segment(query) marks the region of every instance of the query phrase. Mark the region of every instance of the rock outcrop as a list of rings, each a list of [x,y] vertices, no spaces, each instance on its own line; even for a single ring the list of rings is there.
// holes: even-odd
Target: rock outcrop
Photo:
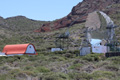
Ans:
[[[83,1],[79,3],[75,6],[73,8],[71,12],[65,17],[61,19],[57,20],[56,21],[47,23],[42,25],[43,26],[38,29],[34,31],[37,32],[45,32],[55,30],[60,28],[69,27],[71,24],[72,22],[72,25],[77,23],[81,23],[86,21],[86,16],[87,18],[88,13],[90,13],[94,11],[102,11],[106,13],[107,14],[113,14],[115,13],[117,9],[120,9],[116,6],[112,6],[115,4],[119,4],[120,2],[120,0],[83,0]]]

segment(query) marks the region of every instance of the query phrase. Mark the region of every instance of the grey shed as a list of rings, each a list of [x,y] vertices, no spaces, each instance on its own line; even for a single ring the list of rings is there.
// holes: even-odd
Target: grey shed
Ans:
[[[80,56],[83,56],[91,53],[90,49],[91,51],[90,47],[82,47],[80,50]]]

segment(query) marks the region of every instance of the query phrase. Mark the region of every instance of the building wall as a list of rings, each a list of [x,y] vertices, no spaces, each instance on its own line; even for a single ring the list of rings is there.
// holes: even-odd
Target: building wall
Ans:
[[[83,56],[91,53],[90,48],[91,47],[85,47],[81,48],[80,52],[80,56]]]
[[[26,50],[26,53],[35,54],[36,53],[33,45],[29,45]]]
[[[95,53],[106,53],[107,51],[107,47],[102,45],[98,46],[94,46],[96,45],[92,46],[92,52]]]

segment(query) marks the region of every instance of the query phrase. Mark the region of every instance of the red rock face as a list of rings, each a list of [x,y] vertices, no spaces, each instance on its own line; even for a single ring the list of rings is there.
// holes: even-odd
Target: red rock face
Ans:
[[[68,27],[72,24],[70,23],[74,23],[71,25],[75,24],[85,22],[87,17],[88,13],[90,13],[94,11],[102,11],[108,14],[113,14],[115,12],[116,8],[112,8],[111,5],[115,4],[119,4],[120,2],[120,0],[82,0],[84,1],[77,4],[77,5],[73,7],[72,11],[65,17],[61,19],[57,20],[56,21],[44,24],[42,25],[44,26],[40,27],[41,28],[34,31],[37,32],[45,32],[55,30],[61,28]]]

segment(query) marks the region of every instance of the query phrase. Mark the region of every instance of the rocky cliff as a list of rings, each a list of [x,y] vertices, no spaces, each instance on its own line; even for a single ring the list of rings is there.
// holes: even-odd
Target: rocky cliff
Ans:
[[[34,31],[37,32],[45,32],[58,29],[61,28],[68,27],[72,24],[70,23],[74,23],[72,25],[77,23],[81,23],[86,21],[86,16],[87,18],[88,13],[90,13],[94,11],[102,11],[109,15],[112,14],[119,12],[117,10],[120,8],[117,6],[113,6],[119,4],[120,2],[120,0],[83,0],[83,1],[79,3],[75,6],[73,7],[71,12],[65,17],[61,18],[63,19],[55,20],[57,21],[47,23],[42,25],[43,26],[38,29]]]

